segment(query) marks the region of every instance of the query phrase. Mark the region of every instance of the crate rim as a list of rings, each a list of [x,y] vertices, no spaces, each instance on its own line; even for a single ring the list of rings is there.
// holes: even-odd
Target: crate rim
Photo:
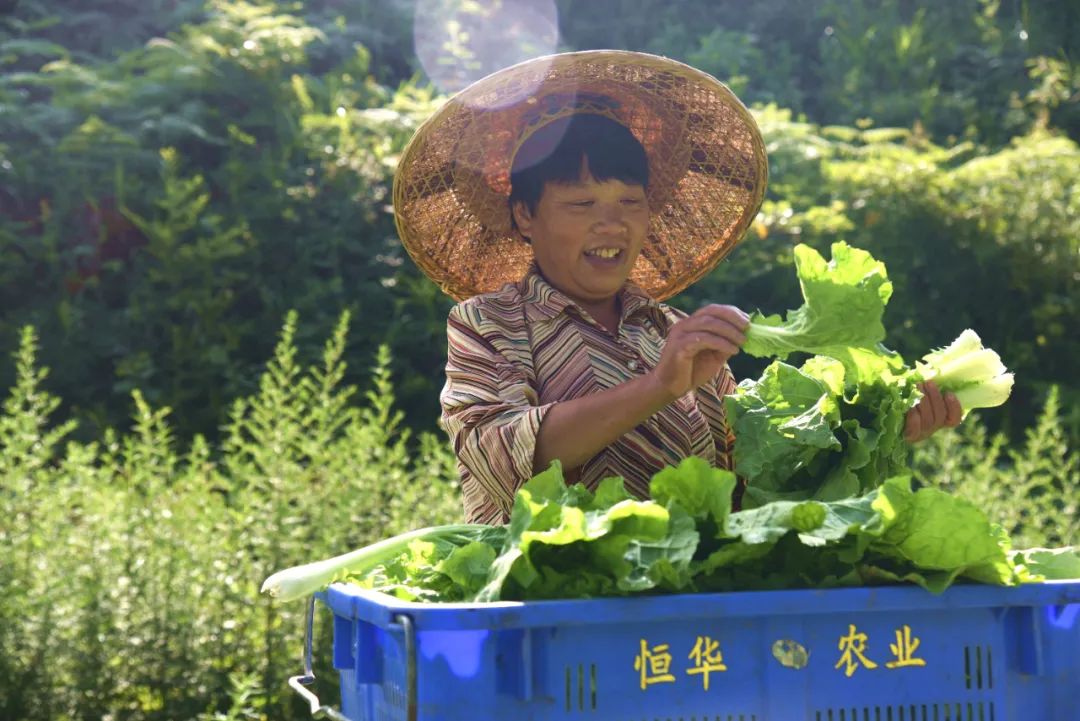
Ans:
[[[955,585],[938,595],[914,585],[889,585],[847,588],[675,594],[587,599],[476,603],[424,603],[403,601],[388,595],[349,584],[335,583],[314,595],[340,616],[365,621],[384,628],[399,626],[396,616],[407,615],[414,621],[418,630],[481,630],[520,629],[551,626],[569,626],[714,617],[745,617],[769,615],[823,615],[832,613],[1052,606],[1080,605],[1080,580],[1038,582],[1009,587],[978,584]]]

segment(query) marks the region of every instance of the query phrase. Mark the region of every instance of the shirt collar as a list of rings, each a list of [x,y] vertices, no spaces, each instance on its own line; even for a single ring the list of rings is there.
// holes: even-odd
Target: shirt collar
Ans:
[[[549,320],[556,318],[570,308],[580,309],[576,302],[550,284],[541,274],[537,265],[534,261],[519,285],[525,307],[525,313],[530,322]],[[658,302],[646,293],[640,286],[628,280],[621,291],[622,297],[622,309],[621,322],[638,313],[644,313],[653,316],[654,320],[663,320],[665,316]]]

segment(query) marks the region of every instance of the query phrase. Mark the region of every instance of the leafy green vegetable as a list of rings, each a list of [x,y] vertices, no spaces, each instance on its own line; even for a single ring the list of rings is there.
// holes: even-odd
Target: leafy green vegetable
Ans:
[[[893,287],[887,276],[884,264],[876,260],[866,251],[839,242],[832,245],[832,259],[828,262],[814,249],[804,244],[797,245],[794,250],[796,267],[805,305],[789,312],[783,321],[778,315],[767,316],[757,313],[753,314],[743,351],[753,356],[785,358],[792,352],[798,351],[826,355],[849,347],[874,348],[885,338],[885,331],[881,321],[885,306],[891,296]]]
[[[696,457],[654,475],[651,490],[657,500],[639,501],[628,497],[619,478],[607,478],[593,494],[580,485],[566,486],[557,462],[518,492],[509,526],[491,530],[503,532],[500,547],[498,534],[463,543],[438,537],[408,540],[400,554],[347,580],[365,587],[416,601],[479,601],[577,598],[648,593],[849,586],[886,583],[915,583],[937,594],[959,580],[1007,585],[1053,578],[1080,577],[1080,557],[1070,549],[1034,549],[1014,554],[1004,533],[971,504],[930,488],[913,491],[906,476],[892,477],[861,496],[826,502],[775,501],[753,509],[731,512],[732,475]],[[681,503],[695,503],[694,516],[683,509]]]
[[[645,591],[660,585],[683,586],[698,539],[693,519],[674,500],[665,506],[653,501],[637,501],[628,496],[619,477],[604,480],[594,495],[579,484],[567,488],[557,461],[548,470],[526,483],[516,496],[504,550],[494,562],[488,583],[477,596],[477,600],[565,597],[568,581],[575,587],[575,596],[584,597]]]
[[[834,500],[861,495],[880,484],[881,480],[905,472],[907,449],[901,436],[905,414],[917,401],[916,389],[907,382],[890,375],[859,374],[849,386],[845,384],[849,374],[840,361],[816,355],[798,369],[777,360],[766,369],[760,378],[741,381],[735,393],[724,398],[727,411],[735,436],[735,466],[748,481],[744,504],[749,508],[776,500]]]
[[[916,493],[902,484],[890,483],[885,486],[875,501],[875,509],[880,511],[888,527],[881,540],[896,557],[926,569],[949,569],[975,565],[1004,556],[1003,552],[985,515],[974,505],[933,488],[922,489]]]
[[[721,520],[727,517],[732,507],[732,497],[736,484],[736,478],[733,473],[712,466],[699,457],[686,458],[678,467],[667,467],[655,474],[650,483],[650,496],[661,505],[679,504],[699,521]]]
[[[828,503],[776,501],[757,508],[731,514],[726,527],[733,540],[712,553],[699,565],[695,585],[698,590],[717,591],[858,585],[863,581],[859,571],[859,561],[872,536],[880,531],[881,519],[871,506],[877,491],[864,497]]]
[[[810,501],[798,504],[791,510],[792,525],[793,529],[801,533],[809,533],[817,530],[823,526],[828,515],[826,508],[823,504]]]
[[[902,358],[882,345],[884,334],[880,319],[892,290],[882,264],[864,251],[834,243],[830,262],[803,244],[795,248],[796,266],[804,296],[804,305],[788,314],[787,322],[755,316],[744,349],[753,354],[772,354],[783,358],[792,352],[816,353],[797,369],[779,360],[768,366],[760,378],[744,380],[724,402],[737,440],[735,447],[735,465],[748,481],[746,501],[748,508],[778,500],[833,500],[865,494],[886,479],[906,472],[909,452],[902,435],[907,413],[921,398],[918,382],[933,379],[942,390],[956,393],[964,411],[1003,403],[1011,390],[1012,378],[994,351],[984,348],[975,332],[968,329],[948,347],[928,354],[913,369],[905,365]]]
[[[782,482],[808,464],[823,450],[841,450],[842,445],[832,430],[841,422],[837,397],[825,383],[787,364],[777,361],[770,365],[759,380],[740,382],[736,393],[727,397],[725,402],[737,442],[735,448],[735,461],[740,473],[755,482],[748,492],[755,496],[759,491],[774,490],[782,497]]]

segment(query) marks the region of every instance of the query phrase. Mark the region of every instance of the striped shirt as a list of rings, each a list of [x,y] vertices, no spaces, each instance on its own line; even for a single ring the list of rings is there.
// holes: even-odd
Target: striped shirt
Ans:
[[[553,404],[605,390],[644,374],[657,365],[670,325],[687,315],[653,299],[629,281],[621,293],[621,321],[613,335],[541,276],[535,265],[523,280],[494,292],[476,296],[454,306],[448,317],[448,356],[445,385],[441,393],[442,423],[449,435],[458,460],[466,521],[475,523],[506,524],[516,490],[532,476],[537,433],[546,414]],[[693,454],[721,468],[732,469],[733,437],[725,416],[722,398],[736,387],[731,371],[725,366],[713,380],[673,402],[580,466],[565,473],[568,483],[579,481],[592,491],[605,477],[622,476],[629,492],[645,500],[652,474]]]

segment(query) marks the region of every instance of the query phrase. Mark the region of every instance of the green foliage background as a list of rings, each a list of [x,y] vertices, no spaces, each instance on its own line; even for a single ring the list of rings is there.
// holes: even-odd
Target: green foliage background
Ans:
[[[427,81],[413,49],[414,2],[163,0],[18,0],[0,21],[0,389],[8,389],[0,426],[0,719],[239,719],[307,717],[283,681],[298,670],[302,607],[274,606],[255,592],[263,577],[284,566],[338,553],[409,528],[454,520],[460,513],[453,458],[436,424],[449,300],[415,270],[395,237],[389,193],[398,152],[444,96]],[[1075,378],[1080,271],[1080,3],[1075,0],[809,0],[688,0],[557,0],[562,49],[613,47],[667,54],[715,74],[751,105],[769,146],[769,196],[746,240],[718,269],[674,301],[685,309],[713,301],[776,312],[798,305],[790,247],[804,241],[823,251],[842,238],[884,260],[897,288],[886,315],[889,343],[911,359],[973,327],[1018,375],[1016,391],[1007,406],[969,417],[957,432],[938,434],[915,451],[916,477],[978,501],[1023,545],[1080,543],[1080,387]],[[317,654],[320,694],[336,698],[326,653]],[[446,0],[461,13],[484,13],[486,3]],[[737,356],[736,375],[756,374],[761,366]],[[316,647],[330,648],[324,622]]]
[[[343,309],[358,321],[349,339],[350,381],[360,383],[379,343],[390,344],[408,425],[434,431],[448,300],[414,269],[396,239],[388,196],[397,153],[443,98],[426,80],[412,47],[413,16],[433,4],[397,1],[375,3],[98,0],[72,11],[54,0],[21,0],[0,23],[0,345],[13,348],[22,325],[35,326],[64,411],[80,421],[76,437],[89,441],[110,427],[127,428],[127,398],[138,387],[150,403],[172,407],[179,434],[218,437],[230,399],[254,391],[254,379],[287,310],[296,309],[306,321],[296,334],[300,353],[311,355]],[[688,306],[705,298],[780,311],[795,293],[789,246],[801,239],[824,248],[836,238],[864,246],[887,263],[900,291],[892,304],[891,344],[911,356],[948,342],[968,323],[1019,373],[1018,401],[989,421],[1014,431],[1032,420],[1048,384],[1060,383],[1071,432],[1077,434],[1074,325],[1080,276],[1077,141],[1080,137],[1080,80],[1075,61],[1080,14],[1077,0],[1035,3],[988,0],[948,3],[853,0],[665,3],[657,0],[559,1],[562,48],[615,47],[653,51],[692,63],[728,82],[757,113],[769,145],[772,185],[757,231],[714,273],[675,302]],[[462,14],[482,12],[485,4],[446,0]],[[0,386],[10,383],[14,368],[0,363]]]

